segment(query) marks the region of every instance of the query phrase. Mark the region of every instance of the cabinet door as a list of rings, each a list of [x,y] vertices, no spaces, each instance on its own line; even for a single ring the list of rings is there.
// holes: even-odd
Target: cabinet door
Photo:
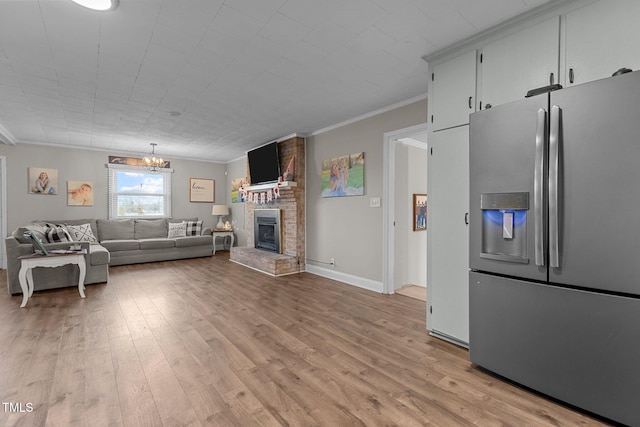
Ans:
[[[565,85],[569,86],[610,76],[619,69],[624,67],[636,70],[640,69],[640,56],[638,52],[638,46],[640,42],[640,27],[637,22],[640,15],[640,2],[636,0],[617,0],[615,1],[600,1],[569,13],[566,17],[566,72]]]
[[[559,66],[559,17],[555,17],[486,45],[482,50],[482,76],[481,99],[483,107],[488,104],[497,105],[524,98],[527,92],[532,89],[557,83]]]
[[[432,81],[429,106],[432,129],[436,131],[469,123],[469,114],[475,111],[476,65],[476,50],[461,55],[446,62],[434,65],[431,76]]]
[[[427,271],[428,301],[428,324],[432,334],[466,346],[468,342],[469,327],[468,280],[468,231],[467,218],[469,198],[469,129],[467,125],[430,134],[429,142],[431,147],[428,164],[428,211],[427,215],[428,265]]]

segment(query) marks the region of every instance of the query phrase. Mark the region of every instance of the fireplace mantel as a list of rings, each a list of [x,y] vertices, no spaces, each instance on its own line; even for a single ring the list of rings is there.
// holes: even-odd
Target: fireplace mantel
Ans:
[[[277,186],[277,187],[281,189],[296,188],[297,186],[297,182],[291,181],[281,181],[283,182],[251,185],[243,188],[247,191],[252,191],[252,192],[264,190],[271,189]]]

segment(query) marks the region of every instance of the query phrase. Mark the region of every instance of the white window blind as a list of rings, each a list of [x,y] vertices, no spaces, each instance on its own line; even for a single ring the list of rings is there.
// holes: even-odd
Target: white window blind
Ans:
[[[149,173],[142,167],[123,165],[108,164],[108,200],[109,210],[108,215],[109,219],[128,218],[156,218],[171,217],[171,177],[174,169],[166,169],[159,173]]]

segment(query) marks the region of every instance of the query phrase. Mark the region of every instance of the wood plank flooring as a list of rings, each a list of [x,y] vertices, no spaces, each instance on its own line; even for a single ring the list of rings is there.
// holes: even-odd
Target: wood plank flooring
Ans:
[[[426,302],[427,298],[427,291],[426,287],[415,285],[406,285],[401,288],[394,291],[397,294],[416,299]]]
[[[87,299],[81,299],[76,288],[36,292],[24,310],[19,308],[21,297],[0,292],[0,426],[425,426],[548,426],[605,425],[600,421],[500,380],[470,365],[467,351],[429,336],[425,327],[425,302],[398,295],[382,295],[306,273],[274,278],[230,262],[226,250],[211,258],[111,267],[109,283],[86,286]],[[3,271],[0,286],[6,290],[6,276]]]

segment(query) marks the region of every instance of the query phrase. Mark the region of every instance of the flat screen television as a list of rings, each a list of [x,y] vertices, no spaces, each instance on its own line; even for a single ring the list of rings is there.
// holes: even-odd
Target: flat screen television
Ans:
[[[250,180],[252,185],[267,183],[277,182],[281,175],[277,141],[272,142],[247,152],[250,176]]]

